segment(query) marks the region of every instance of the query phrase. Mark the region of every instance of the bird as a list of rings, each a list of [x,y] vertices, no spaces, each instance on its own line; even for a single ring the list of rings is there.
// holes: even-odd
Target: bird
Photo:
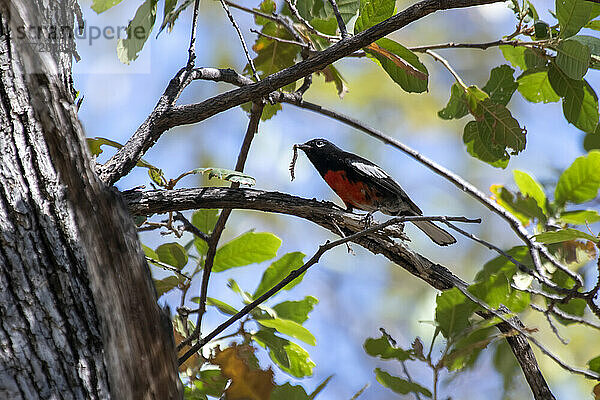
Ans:
[[[393,216],[416,216],[423,215],[421,210],[394,179],[380,167],[368,160],[355,154],[343,150],[327,140],[322,138],[316,138],[295,146],[303,151],[324,180],[344,203],[349,213],[356,209],[367,211],[369,215],[377,211]],[[456,243],[456,239],[448,232],[441,228],[431,221],[414,221],[413,223],[435,243],[441,246],[445,246]]]

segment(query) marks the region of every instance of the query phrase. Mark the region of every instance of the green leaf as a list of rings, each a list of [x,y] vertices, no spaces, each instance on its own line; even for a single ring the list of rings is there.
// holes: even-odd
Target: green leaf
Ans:
[[[600,221],[600,215],[597,211],[593,210],[579,210],[573,211],[563,212],[558,219],[560,221],[565,224],[582,225],[594,223]]]
[[[293,321],[280,318],[275,318],[273,319],[264,319],[256,320],[259,324],[269,328],[272,328],[283,334],[293,337],[306,343],[312,345],[316,345],[316,339],[309,330],[305,328],[301,325]]]
[[[483,301],[493,308],[497,308],[502,304],[509,308],[513,312],[520,312],[526,309],[530,303],[530,297],[529,293],[516,290],[511,287],[512,276],[516,270],[515,266],[511,275],[501,271],[495,274],[490,275],[487,279],[469,286],[469,291],[479,299]]]
[[[579,317],[583,317],[587,304],[585,300],[580,298],[572,299],[567,303],[560,303],[556,304],[556,307],[568,314],[574,316]],[[563,325],[571,325],[577,322],[570,320],[562,318],[559,316],[555,315],[556,320]]]
[[[491,138],[492,134],[486,125],[478,121],[470,121],[465,126],[463,136],[463,141],[467,147],[466,150],[470,155],[495,167],[502,168],[506,168],[508,164],[510,157],[503,148],[495,145],[491,142]]]
[[[555,200],[559,205],[563,205],[567,202],[576,203],[582,203],[594,199],[597,195],[600,184],[600,174],[597,172],[600,171],[600,151],[592,151],[586,156],[579,157],[561,174],[555,190]]]
[[[505,149],[509,148],[513,150],[510,154],[517,154],[525,149],[526,141],[525,131],[520,126],[518,122],[512,116],[509,110],[504,106],[500,104],[494,103],[491,100],[487,99],[478,103],[479,108],[483,110],[484,122],[492,133],[491,141],[494,146],[500,146]]]
[[[273,307],[279,317],[293,321],[302,324],[308,319],[308,315],[313,309],[318,302],[317,298],[310,296],[306,296],[302,301],[285,301],[274,306]]]
[[[171,290],[176,287],[179,283],[178,277],[174,276],[169,276],[165,278],[160,280],[154,280],[154,284],[157,292],[157,297],[161,296],[165,293]]]
[[[103,152],[101,146],[106,145],[114,148],[121,149],[123,145],[115,141],[106,138],[100,137],[95,137],[93,138],[86,138],[87,145],[90,151],[93,156],[97,156]],[[137,167],[149,168],[147,169],[151,170],[158,170],[162,175],[162,171],[156,167],[152,165],[143,159],[140,159],[136,164]]]
[[[587,24],[586,24],[585,28],[594,29],[592,30],[600,31],[600,20],[594,20],[592,21],[591,21]]]
[[[590,370],[594,371],[595,372],[600,373],[600,356],[598,356],[588,361],[587,364]]]
[[[520,193],[514,193],[500,185],[491,185],[490,190],[495,196],[496,202],[520,220],[522,224],[527,225],[531,219],[536,218],[543,221],[546,217],[542,209],[538,205],[535,199],[525,197]]]
[[[217,369],[205,369],[197,372],[198,379],[193,380],[194,388],[191,388],[194,395],[201,394],[219,398],[221,397],[229,380]],[[188,400],[187,393],[185,399]]]
[[[355,34],[365,30],[389,18],[393,15],[395,7],[395,0],[360,0],[359,15],[355,22],[354,29]]]
[[[213,168],[211,167],[207,168],[198,168],[189,172],[196,174],[207,174],[209,179],[215,178],[232,182],[251,186],[255,185],[256,181],[254,178],[246,174],[237,171],[221,168]]]
[[[444,337],[449,338],[464,331],[470,324],[469,319],[477,307],[477,305],[467,298],[456,288],[452,288],[443,292],[436,297],[436,304],[435,319],[436,323]]]
[[[227,243],[217,250],[215,257],[213,268],[213,272],[220,272],[230,268],[238,267],[265,261],[275,257],[277,251],[281,244],[281,239],[270,233],[259,233],[249,232],[239,236]]]
[[[97,13],[99,14],[107,10],[120,3],[123,0],[93,0],[91,8]]]
[[[310,358],[309,354],[300,346],[295,343],[275,335],[274,329],[261,329],[251,336],[258,344],[265,348],[269,348],[269,354],[274,363],[278,365],[283,371],[295,377],[300,378],[312,375],[315,364]]]
[[[366,339],[363,346],[367,354],[374,357],[379,357],[385,360],[391,359],[395,359],[401,361],[412,360],[413,358],[411,351],[404,350],[401,348],[395,347],[391,345],[387,337],[383,336],[377,339],[371,338]]]
[[[587,233],[571,228],[567,228],[556,231],[550,231],[535,235],[536,241],[547,244],[551,244],[563,242],[578,239],[582,239],[589,240],[595,243],[598,243],[599,239]]]
[[[526,71],[516,79],[519,85],[518,90],[525,99],[530,102],[537,103],[541,102],[546,103],[559,101],[560,97],[556,93],[549,82],[548,69],[532,69]]]
[[[521,370],[512,352],[511,348],[506,340],[495,342],[493,361],[495,369],[503,376],[503,384],[505,392],[511,389],[517,377],[520,378]]]
[[[587,72],[590,62],[591,53],[590,48],[576,40],[569,39],[560,42],[557,49],[556,65],[570,78],[576,80],[582,79]]]
[[[567,38],[576,34],[582,27],[586,25],[590,18],[592,9],[592,3],[585,0],[556,0],[556,16],[559,22],[560,28],[560,37]]]
[[[454,119],[459,119],[463,117],[469,113],[467,102],[464,89],[457,83],[454,83],[451,88],[451,93],[450,98],[445,108],[439,111],[438,112],[438,116],[443,119],[447,120]]]
[[[150,35],[156,19],[157,4],[157,0],[146,0],[138,9],[133,19],[129,24],[127,28],[127,39],[118,39],[117,48],[117,54],[120,61],[125,64],[128,64],[132,61],[136,60],[146,41]]]
[[[514,69],[505,64],[492,69],[489,80],[482,89],[484,91],[488,94],[493,102],[501,104],[505,106],[507,105],[514,92],[517,88],[518,84],[514,79]]]
[[[194,3],[194,0],[184,0],[180,6],[175,9],[175,6],[177,2],[176,0],[166,0],[165,3],[163,20],[161,25],[157,36],[167,27],[168,32],[171,32],[173,28],[175,23],[182,11],[186,10],[190,6]]]
[[[206,306],[213,306],[223,313],[227,315],[234,315],[239,312],[232,306],[224,302],[217,299],[210,297],[206,297]],[[192,297],[191,301],[199,304],[200,298],[198,297]]]
[[[587,35],[579,35],[572,37],[572,39],[588,47],[591,53],[590,68],[600,69],[600,39],[596,37]]]
[[[424,395],[426,397],[431,397],[432,395],[430,391],[417,383],[411,382],[401,378],[393,376],[377,367],[374,371],[378,382],[385,387],[390,389],[395,392],[400,394],[417,393]]]
[[[600,134],[598,131],[598,126],[596,130],[596,131],[592,133],[587,133],[585,136],[583,143],[584,150],[585,150],[589,152],[593,150],[600,150]]]
[[[304,264],[303,260],[305,256],[302,252],[293,252],[286,254],[278,260],[272,263],[265,271],[259,285],[253,295],[253,298],[257,298],[269,290],[287,276],[293,271],[299,268]],[[283,290],[289,290],[301,282],[303,278],[303,274],[283,288]]]
[[[550,39],[550,27],[548,23],[544,21],[540,20],[537,20],[534,24],[534,36],[536,40]]]
[[[543,58],[537,55],[536,52],[528,48],[520,46],[502,45],[504,46],[499,46],[504,58],[508,61],[515,67],[517,67],[524,71],[530,69],[544,67],[546,62]]]
[[[291,385],[288,381],[285,384],[275,387],[271,393],[270,400],[309,400],[309,398],[303,387],[299,385]]]
[[[453,345],[449,353],[444,356],[443,363],[449,371],[457,371],[473,365],[477,359],[482,349],[486,348],[488,344],[492,342],[495,337],[491,335],[493,328],[485,326],[483,329],[477,329],[459,340]]]
[[[548,75],[550,83],[555,92],[563,98],[563,112],[567,120],[578,128],[586,132],[594,132],[599,121],[598,100],[596,94],[589,84],[584,80],[573,80],[568,77],[558,68],[552,65],[549,70]]]
[[[194,212],[191,220],[192,224],[196,227],[202,232],[207,234],[211,234],[218,219],[219,210],[215,209],[201,209]]]
[[[401,88],[408,92],[420,93],[427,90],[428,82],[428,72],[426,68],[414,53],[395,41],[385,38],[381,38],[364,49],[368,57],[382,67],[394,82],[401,86]]]
[[[155,251],[148,247],[143,244],[142,243],[142,248],[145,255],[150,258],[157,260],[158,260],[158,256]]]
[[[541,210],[547,215],[547,207],[546,205],[547,199],[542,187],[535,179],[528,174],[524,172],[517,170],[513,170],[513,177],[521,193],[525,196],[530,197],[534,199]]]
[[[161,245],[156,249],[156,253],[158,256],[159,261],[173,266],[179,270],[185,267],[188,261],[188,255],[186,250],[180,244],[175,242],[167,243]]]

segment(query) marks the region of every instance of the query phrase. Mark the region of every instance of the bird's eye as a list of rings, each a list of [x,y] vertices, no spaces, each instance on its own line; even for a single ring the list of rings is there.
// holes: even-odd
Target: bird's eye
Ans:
[[[316,142],[317,147],[323,147],[325,144],[326,143],[322,140],[320,140]]]

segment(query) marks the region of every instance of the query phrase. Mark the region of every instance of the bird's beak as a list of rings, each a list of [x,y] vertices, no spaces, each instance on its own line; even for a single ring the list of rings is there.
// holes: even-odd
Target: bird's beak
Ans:
[[[295,144],[294,147],[298,148],[304,151],[308,150],[309,148],[310,150],[310,146],[306,144]]]

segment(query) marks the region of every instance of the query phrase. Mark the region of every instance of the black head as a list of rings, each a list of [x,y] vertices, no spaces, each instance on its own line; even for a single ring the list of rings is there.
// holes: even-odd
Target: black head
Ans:
[[[337,152],[342,151],[337,146],[325,139],[321,138],[316,138],[297,146],[301,149],[308,155],[330,154],[333,152]]]
[[[316,138],[306,142],[306,143],[296,146],[304,151],[311,162],[323,176],[326,173],[328,169],[339,167],[343,161],[345,152],[326,139]]]

